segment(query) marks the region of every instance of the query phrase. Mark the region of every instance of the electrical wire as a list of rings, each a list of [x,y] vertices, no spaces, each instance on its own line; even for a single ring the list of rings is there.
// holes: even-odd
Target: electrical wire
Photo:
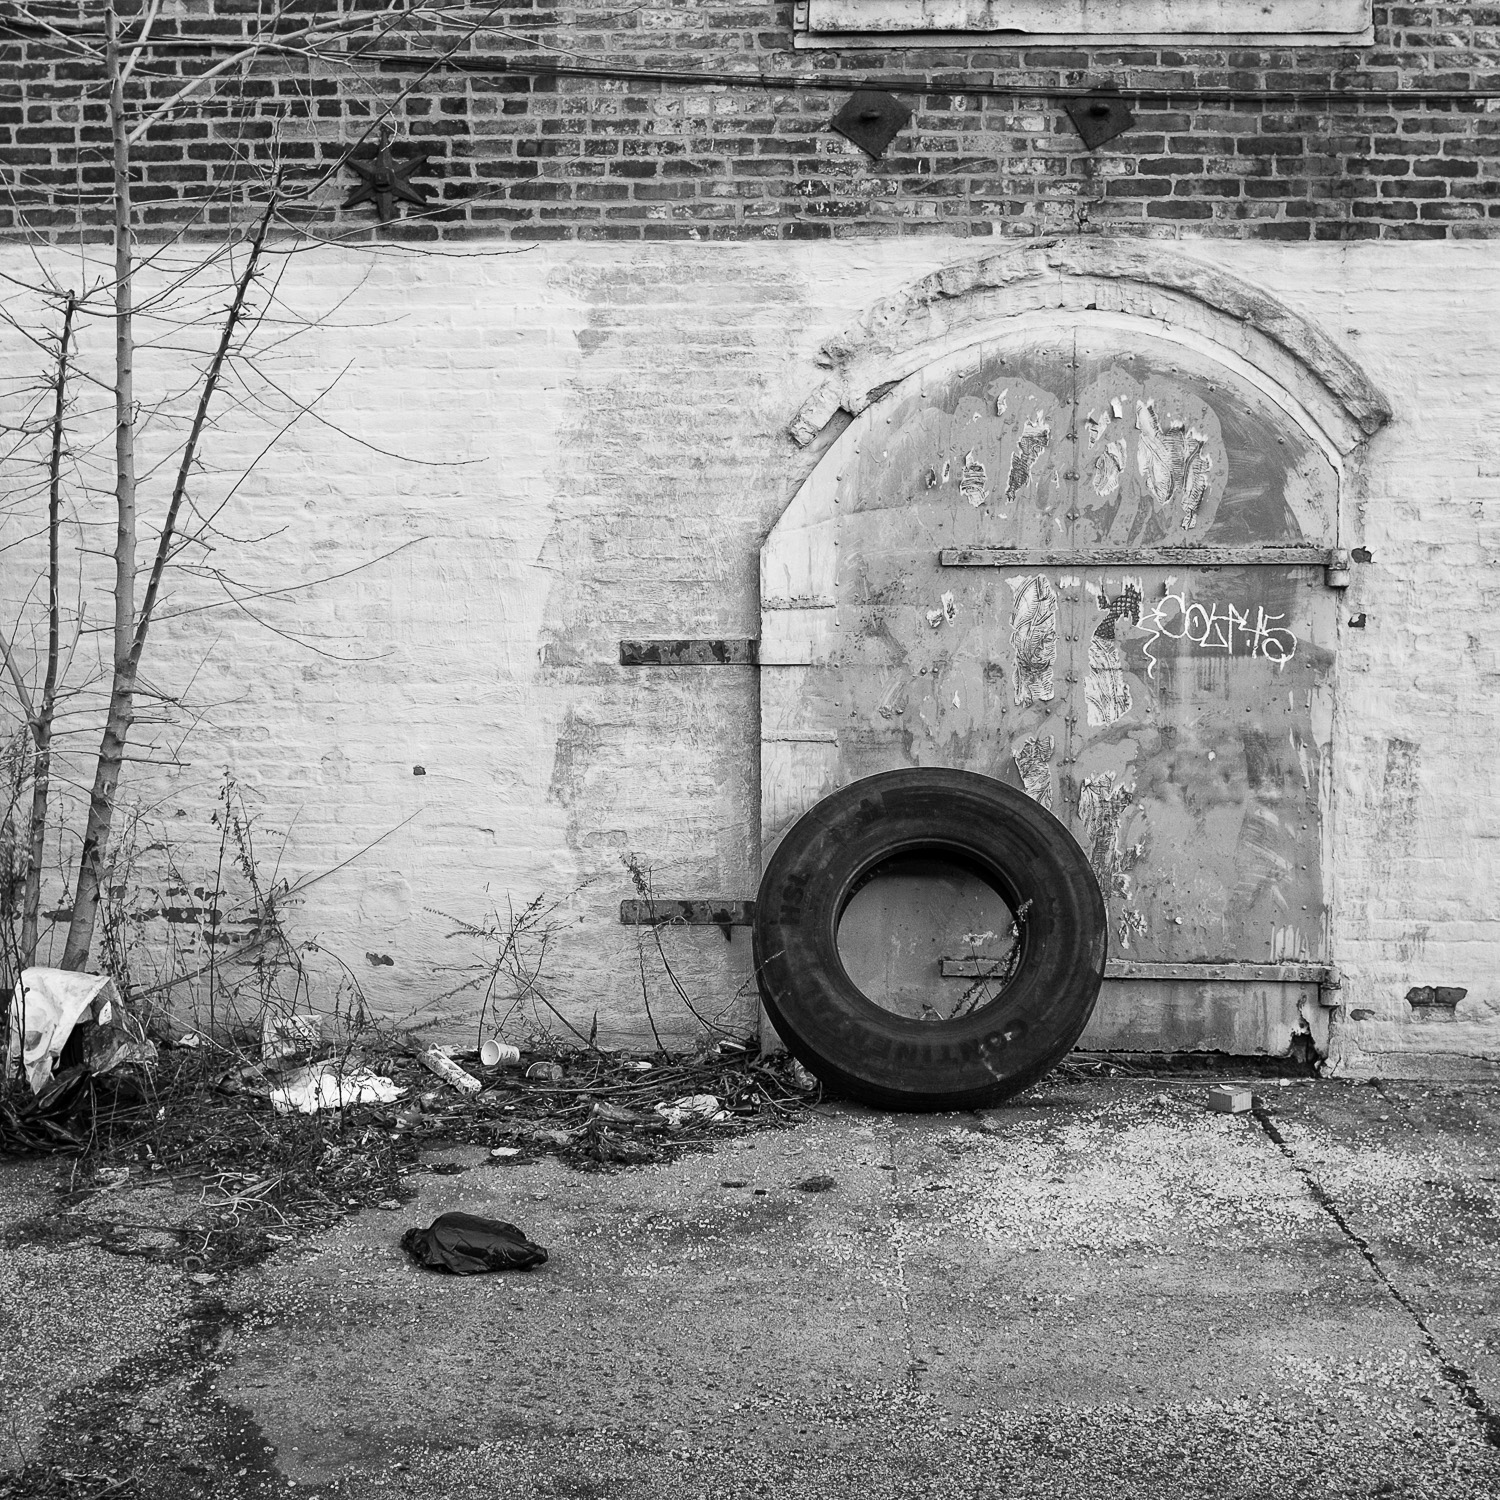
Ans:
[[[557,51],[550,56],[362,50],[338,60],[375,63],[384,71],[424,70],[470,74],[570,78],[661,85],[846,93],[864,89],[926,97],[965,95],[1043,101],[1096,98],[1103,94],[1143,104],[1341,105],[1482,104],[1500,100],[1500,88],[1409,87],[1381,89],[1335,84],[1319,88],[1259,89],[1225,86],[1134,86],[1111,79],[1079,86],[981,80],[945,72],[941,83],[922,76],[877,74],[865,77],[825,72],[764,72],[641,68],[613,64],[559,60]],[[181,48],[200,53],[243,51],[245,42],[221,37],[153,37],[147,50],[164,53]],[[25,34],[15,22],[0,23],[0,36]]]
[[[864,79],[830,74],[785,74],[633,68],[614,65],[560,62],[547,58],[455,53],[442,61],[434,71],[454,71],[472,74],[554,76],[649,83],[848,93],[860,89],[878,89],[887,93],[929,96],[966,95],[1044,100],[1083,99],[1108,95],[1144,103],[1271,103],[1320,104],[1351,102],[1390,104],[1419,101],[1478,102],[1500,99],[1500,89],[1370,89],[1342,87],[1296,90],[1253,90],[1196,86],[1175,88],[1135,87],[1111,82],[1074,86],[960,80],[947,73],[941,86],[930,79],[883,74]],[[431,66],[431,58],[420,53],[363,53],[389,71]]]

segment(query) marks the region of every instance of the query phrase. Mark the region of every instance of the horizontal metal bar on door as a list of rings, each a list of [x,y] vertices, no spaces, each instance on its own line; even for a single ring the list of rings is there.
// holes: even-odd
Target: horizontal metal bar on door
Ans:
[[[759,639],[754,638],[669,638],[665,639],[632,639],[619,641],[619,661],[622,666],[758,666]]]
[[[1029,549],[998,547],[964,547],[944,549],[939,553],[941,566],[978,568],[1127,566],[1134,567],[1185,566],[1202,567],[1251,566],[1318,567],[1332,568],[1345,565],[1346,554],[1340,548],[1263,546],[1203,547],[1102,547],[1087,549]]]
[[[1107,960],[1105,979],[1238,983],[1312,984],[1334,988],[1340,983],[1338,969],[1332,964],[1304,962],[1271,963],[1229,962],[1174,963]],[[624,899],[620,906],[620,922],[625,925],[751,926],[754,922],[755,900],[715,898]],[[939,970],[943,978],[989,978],[1002,976],[1009,970],[1006,958],[942,957]]]
[[[1107,960],[1104,978],[1120,980],[1167,980],[1174,981],[1309,984],[1332,987],[1338,984],[1338,971],[1333,965],[1314,963],[1263,964],[1246,962],[1195,963],[1160,963]],[[940,972],[943,978],[977,978],[1000,977],[1008,972],[1007,959],[959,958],[943,957],[940,962]]]

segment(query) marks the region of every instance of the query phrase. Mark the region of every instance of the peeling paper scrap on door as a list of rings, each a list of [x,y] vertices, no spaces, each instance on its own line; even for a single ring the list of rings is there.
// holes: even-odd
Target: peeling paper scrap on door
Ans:
[[[1055,749],[1055,738],[1050,735],[1044,737],[1028,736],[1014,750],[1013,757],[1027,794],[1041,806],[1051,810],[1054,803],[1053,783],[1050,765]]]
[[[1131,872],[1145,851],[1139,844],[1121,849],[1118,840],[1119,829],[1125,813],[1135,800],[1135,786],[1119,786],[1114,772],[1103,772],[1083,779],[1078,798],[1078,814],[1087,831],[1090,862],[1107,898],[1115,894],[1129,899],[1132,887]]]
[[[960,493],[974,508],[982,505],[986,499],[987,474],[983,463],[976,461],[971,451],[966,456],[960,479]]]
[[[1055,671],[1057,636],[1057,593],[1053,584],[1041,574],[1009,580],[1013,595],[1011,615],[1011,644],[1013,663],[1013,695],[1016,706],[1053,700],[1055,696]]]
[[[956,617],[955,595],[951,592],[945,592],[941,595],[939,608],[926,611],[926,618],[930,627],[938,630],[946,622],[951,623]]]
[[[1154,399],[1137,404],[1136,426],[1138,431],[1137,468],[1152,499],[1159,508],[1169,508],[1175,499],[1180,499],[1182,531],[1196,527],[1198,513],[1209,487],[1212,465],[1207,435],[1179,419],[1158,420]]]
[[[1112,600],[1100,590],[1096,601],[1105,614],[1089,639],[1087,672],[1084,683],[1088,725],[1095,728],[1108,726],[1128,714],[1133,707],[1123,646],[1117,638],[1117,621],[1127,617],[1133,625],[1139,622],[1141,610],[1141,591],[1128,582],[1119,597]]]
[[[1046,449],[1050,436],[1050,427],[1042,413],[1037,413],[1025,421],[1013,451],[1007,479],[1005,498],[1007,504],[1013,503],[1017,495],[1031,479],[1041,456]]]

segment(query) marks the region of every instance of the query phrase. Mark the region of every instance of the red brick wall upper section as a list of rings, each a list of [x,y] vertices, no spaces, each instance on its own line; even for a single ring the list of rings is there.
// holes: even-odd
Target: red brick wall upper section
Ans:
[[[1099,47],[793,52],[791,2],[738,5],[686,0],[623,7],[605,0],[509,2],[461,44],[465,51],[516,58],[562,55],[614,67],[929,80],[928,93],[902,91],[915,116],[882,160],[873,161],[827,128],[841,92],[435,70],[427,77],[368,55],[346,63],[281,56],[227,69],[135,146],[134,198],[143,227],[243,219],[274,150],[302,196],[288,211],[338,235],[371,233],[371,208],[339,209],[355,180],[339,161],[387,112],[397,148],[431,152],[431,210],[380,231],[405,237],[542,239],[811,238],[930,232],[1027,235],[1077,229],[1289,240],[1490,236],[1500,225],[1500,109],[1500,57],[1500,6],[1375,6],[1372,47],[1107,50]],[[109,148],[101,64],[43,29],[0,25],[0,235],[100,236],[108,222]],[[152,37],[215,39],[220,50],[164,45],[146,56],[129,84],[131,108],[150,109],[227,56],[223,48],[261,25],[274,0],[166,0]],[[1084,149],[1057,100],[983,95],[979,86],[1074,89],[1106,80],[1129,89],[1186,90],[1180,101],[1138,103],[1136,129],[1092,154]],[[444,51],[458,34],[409,20],[378,41],[382,53]],[[31,11],[96,44],[102,7],[50,1]],[[1325,89],[1438,92],[1441,97],[1298,103],[1270,94]],[[295,7],[283,31],[340,11],[326,0]],[[376,0],[342,0],[349,10],[384,10]]]

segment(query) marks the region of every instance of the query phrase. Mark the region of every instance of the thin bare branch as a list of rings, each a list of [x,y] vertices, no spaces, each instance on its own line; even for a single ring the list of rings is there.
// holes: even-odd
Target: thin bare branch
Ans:
[[[23,887],[20,955],[24,966],[34,963],[39,929],[42,872],[51,781],[52,730],[59,684],[61,621],[60,582],[61,474],[69,353],[77,300],[70,294],[66,302],[58,352],[49,467],[48,515],[48,643],[41,701],[33,727],[35,757],[32,772],[32,803],[28,825],[28,855]]]
[[[175,525],[186,490],[198,444],[226,357],[241,319],[247,295],[258,267],[267,231],[274,215],[277,197],[275,189],[260,220],[242,273],[236,284],[233,300],[222,327],[220,341],[201,389],[200,397],[182,457],[135,630],[131,650],[132,663],[138,664],[159,594],[162,576],[170,556]]]
[[[289,44],[301,38],[353,34],[373,23],[368,14],[355,14],[313,24],[294,31],[277,34],[272,41],[263,30],[243,48],[192,78],[179,90],[138,121],[128,138],[130,144],[137,144],[155,122],[171,112],[214,78],[270,52],[285,53],[299,51]]]
[[[432,538],[424,536],[410,539],[387,551],[340,571],[297,583],[240,594],[230,593],[228,598],[184,607],[162,615],[161,619],[173,619],[261,599],[276,599],[342,579],[375,566],[413,546],[420,545]],[[228,593],[231,581],[217,570],[213,570],[212,576]]]
[[[0,655],[3,655],[6,668],[11,678],[28,727],[34,733],[37,717],[34,701],[28,689],[14,654],[13,636],[8,638],[0,632]]]
[[[143,20],[140,33],[129,49],[129,58],[124,67],[121,76],[122,84],[128,81],[144,52],[145,45],[149,37],[160,10],[162,0],[152,0]]]

